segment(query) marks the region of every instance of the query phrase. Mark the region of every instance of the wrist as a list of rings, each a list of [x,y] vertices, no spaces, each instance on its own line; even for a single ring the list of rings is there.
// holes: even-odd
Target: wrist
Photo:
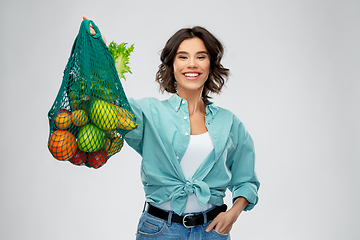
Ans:
[[[238,213],[239,216],[240,214],[245,208],[248,204],[249,203],[247,199],[243,197],[237,197],[234,201],[232,208],[229,210],[232,210]]]

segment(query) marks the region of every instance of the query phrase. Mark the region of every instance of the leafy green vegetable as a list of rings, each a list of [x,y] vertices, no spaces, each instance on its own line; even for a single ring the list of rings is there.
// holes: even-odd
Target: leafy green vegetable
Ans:
[[[126,79],[124,75],[126,73],[132,73],[129,66],[128,67],[130,53],[133,52],[134,48],[134,44],[133,44],[129,47],[127,47],[127,43],[116,44],[113,40],[109,45],[108,47],[112,56],[114,60],[116,69],[120,78]]]

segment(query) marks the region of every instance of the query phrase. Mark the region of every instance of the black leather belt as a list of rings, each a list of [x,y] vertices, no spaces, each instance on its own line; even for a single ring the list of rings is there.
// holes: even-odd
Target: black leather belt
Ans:
[[[197,215],[191,214],[187,214],[183,216],[178,215],[174,213],[173,213],[171,218],[171,222],[178,223],[183,225],[187,228],[190,228],[195,226],[198,225],[204,224],[204,216],[202,213]],[[146,204],[145,211],[154,216],[161,219],[168,221],[169,212],[165,211],[154,206],[150,204]],[[224,212],[227,210],[227,206],[228,205],[224,204],[220,206],[217,206],[213,209],[205,213],[207,217],[207,221],[210,221],[214,219],[219,213]]]

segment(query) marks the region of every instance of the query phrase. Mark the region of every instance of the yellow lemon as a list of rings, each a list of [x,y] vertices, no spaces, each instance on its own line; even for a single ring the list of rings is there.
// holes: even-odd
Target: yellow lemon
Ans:
[[[98,127],[103,130],[107,130],[114,129],[117,127],[118,121],[117,116],[117,112],[115,109],[113,104],[97,99],[99,100],[96,100],[91,103],[89,113],[90,111],[90,118],[94,124]]]
[[[74,125],[78,126],[82,126],[86,124],[87,122],[88,124],[89,119],[85,111],[83,110],[76,110],[72,112],[71,117],[72,121],[74,124]]]

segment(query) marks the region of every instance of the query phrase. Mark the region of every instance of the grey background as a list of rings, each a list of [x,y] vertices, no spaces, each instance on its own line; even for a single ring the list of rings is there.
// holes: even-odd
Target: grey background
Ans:
[[[123,83],[127,96],[136,98],[147,97],[168,98],[168,94],[161,95],[154,80],[159,63],[159,53],[170,36],[180,28],[201,25],[213,32],[227,46],[223,64],[230,69],[232,74],[221,96],[214,96],[215,103],[232,111],[242,120],[255,140],[257,155],[257,170],[261,183],[259,204],[253,211],[242,213],[232,230],[233,239],[307,240],[330,239],[360,239],[359,174],[360,161],[359,140],[359,111],[360,1],[293,0],[251,1],[159,1],[79,1],[75,0],[49,1],[4,1],[0,2],[0,80],[0,109],[1,113],[0,136],[1,163],[0,172],[0,239],[68,240],[133,239],[144,202],[143,192],[139,173],[140,157],[127,145],[101,169],[94,170],[54,160],[47,149],[48,127],[47,113],[56,97],[73,42],[78,32],[83,13],[93,19],[109,41],[135,43],[135,50],[129,61],[133,72]],[[230,193],[225,200],[230,203]]]

